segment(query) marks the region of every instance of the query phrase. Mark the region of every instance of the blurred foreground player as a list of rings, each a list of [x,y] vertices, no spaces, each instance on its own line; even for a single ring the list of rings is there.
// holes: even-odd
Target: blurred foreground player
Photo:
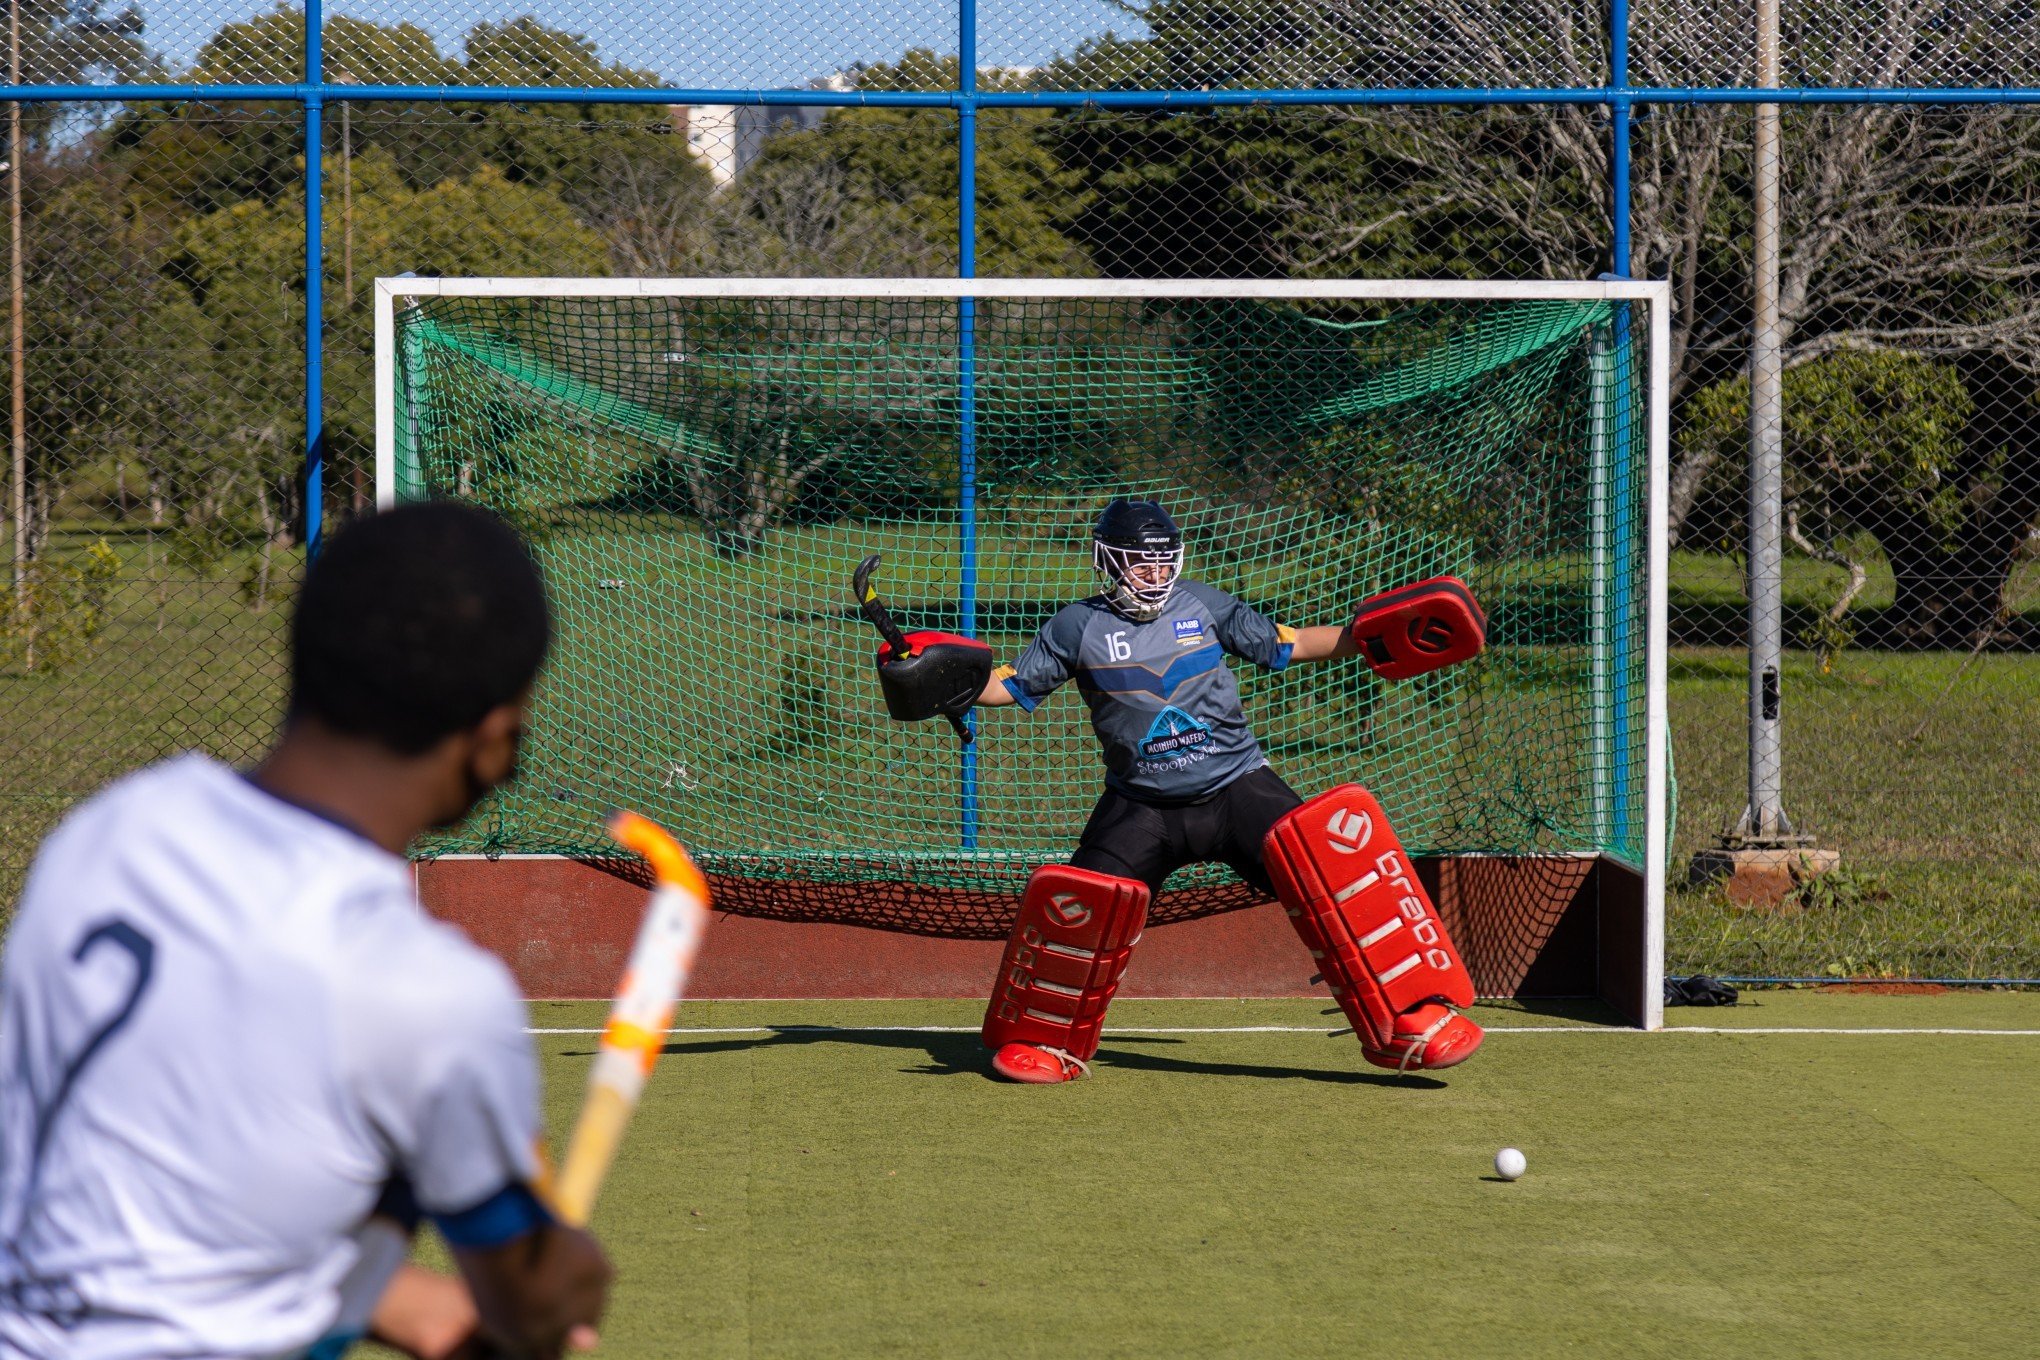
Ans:
[[[1106,507],[1093,532],[1093,563],[1105,589],[1055,614],[1011,666],[994,669],[990,650],[974,640],[936,633],[908,634],[909,657],[880,652],[880,677],[895,717],[959,713],[971,704],[1033,708],[1067,680],[1076,680],[1102,747],[1106,784],[1068,866],[1046,866],[1031,876],[982,1029],[997,1074],[1021,1082],[1061,1082],[1085,1071],[1152,896],[1180,866],[1216,860],[1280,900],[1374,1064],[1400,1070],[1445,1068],[1467,1059],[1482,1041],[1480,1028],[1453,1008],[1473,1003],[1472,984],[1377,801],[1357,785],[1340,786],[1306,803],[1273,771],[1247,723],[1227,654],[1277,672],[1294,663],[1360,655],[1385,678],[1402,678],[1465,660],[1484,643],[1484,620],[1463,583],[1445,576],[1364,600],[1350,623],[1295,629],[1277,624],[1222,590],[1183,577],[1183,535],[1161,505],[1121,499]]]
[[[593,1238],[553,1222],[534,1191],[541,1174],[538,1074],[520,997],[504,967],[419,908],[404,849],[422,831],[460,821],[488,790],[513,778],[528,694],[551,638],[538,570],[507,526],[474,508],[435,503],[395,510],[343,530],[306,574],[293,626],[291,697],[279,742],[248,775],[197,754],[175,758],[117,782],[72,813],[43,845],[26,884],[0,980],[0,1357],[336,1357],[365,1332],[418,1356],[550,1356],[591,1346],[610,1271]],[[458,1280],[405,1265],[409,1234],[421,1214],[435,1222],[460,1268]]]

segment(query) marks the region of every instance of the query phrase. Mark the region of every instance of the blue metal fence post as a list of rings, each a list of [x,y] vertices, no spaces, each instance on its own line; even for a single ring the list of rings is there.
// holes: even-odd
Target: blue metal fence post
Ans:
[[[1614,328],[1614,416],[1610,486],[1612,532],[1609,550],[1614,564],[1609,635],[1612,656],[1609,770],[1611,775],[1609,840],[1627,852],[1632,829],[1634,736],[1631,718],[1632,670],[1630,659],[1635,641],[1635,558],[1633,444],[1630,417],[1634,388],[1632,329],[1628,304],[1617,307]],[[1629,88],[1629,0],[1613,0],[1610,9],[1611,153],[1611,273],[1620,279],[1631,274],[1631,171],[1633,106]]]
[[[315,559],[322,545],[324,450],[323,405],[323,197],[322,174],[323,0],[306,0],[304,127],[305,139],[305,364],[306,461],[304,475],[304,538],[308,562]]]
[[[959,304],[959,369],[960,399],[959,493],[960,534],[959,633],[976,637],[978,569],[975,331],[976,299],[964,296]],[[976,0],[960,0],[958,137],[959,141],[959,278],[976,277],[977,103]],[[961,847],[966,850],[977,849],[979,826],[978,752],[974,742],[963,746],[960,756]],[[978,719],[974,711],[966,718],[975,733]]]

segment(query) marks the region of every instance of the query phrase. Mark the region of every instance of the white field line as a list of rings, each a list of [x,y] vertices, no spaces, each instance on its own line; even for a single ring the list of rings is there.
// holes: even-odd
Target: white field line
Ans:
[[[1657,1034],[1744,1035],[1939,1036],[2040,1037],[2040,1029],[1901,1028],[1759,1027],[1674,1026],[1652,1032]],[[977,1033],[979,1026],[786,1025],[778,1026],[688,1027],[667,1030],[669,1036],[749,1035],[782,1033],[845,1034],[874,1033]],[[1222,1027],[1114,1027],[1104,1031],[1107,1037],[1118,1035],[1240,1034],[1262,1033],[1323,1035],[1342,1032],[1319,1027],[1270,1025]],[[1484,1027],[1485,1034],[1566,1034],[1641,1035],[1647,1031],[1621,1026],[1572,1026],[1506,1026]],[[530,1035],[594,1036],[604,1032],[599,1028],[558,1028],[538,1027],[525,1030]]]

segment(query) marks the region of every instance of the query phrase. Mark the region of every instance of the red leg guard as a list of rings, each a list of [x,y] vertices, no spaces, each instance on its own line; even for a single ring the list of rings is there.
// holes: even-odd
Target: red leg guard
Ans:
[[[1003,957],[982,1030],[983,1043],[997,1051],[993,1066],[1002,1075],[1020,1081],[1063,1081],[1083,1070],[1097,1049],[1105,1013],[1144,924],[1149,900],[1148,888],[1139,882],[1066,866],[1046,866],[1032,874]]]
[[[1302,804],[1276,823],[1264,842],[1264,863],[1289,916],[1362,1043],[1364,1056],[1376,1065],[1399,1069],[1447,1067],[1469,1057],[1482,1040],[1480,1027],[1449,1008],[1473,1004],[1473,984],[1376,799],[1358,785],[1344,785]]]

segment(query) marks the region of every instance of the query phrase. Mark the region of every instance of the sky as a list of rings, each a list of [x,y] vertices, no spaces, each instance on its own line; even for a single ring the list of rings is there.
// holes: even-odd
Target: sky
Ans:
[[[380,22],[408,21],[431,32],[443,52],[458,55],[461,37],[478,21],[537,13],[544,23],[593,38],[603,59],[659,73],[669,85],[685,88],[783,88],[833,73],[856,62],[890,61],[915,46],[947,54],[958,50],[955,0],[718,0],[710,5],[668,0],[636,5],[617,0],[546,0],[542,3],[489,0],[330,0],[326,13]],[[1109,29],[1127,37],[1145,33],[1145,27],[1105,0],[979,0],[979,53],[982,66],[1038,65]],[[225,23],[247,19],[274,6],[266,0],[143,0],[144,39],[178,70],[188,66],[201,44]]]

